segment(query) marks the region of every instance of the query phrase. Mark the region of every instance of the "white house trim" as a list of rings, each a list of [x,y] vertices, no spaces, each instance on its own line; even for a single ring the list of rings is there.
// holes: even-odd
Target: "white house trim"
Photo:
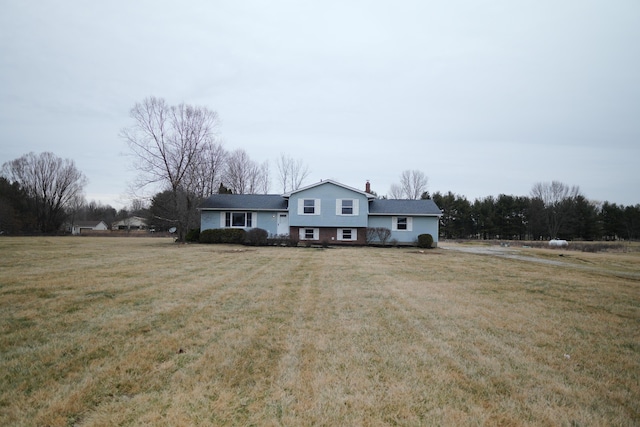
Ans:
[[[321,213],[321,199],[313,198],[301,198],[299,199],[298,200],[298,215],[320,215]],[[308,200],[313,200],[313,204],[314,212],[312,213],[305,213],[305,201],[307,201]]]
[[[234,210],[236,211],[224,211],[220,212],[220,228],[258,228],[258,217],[257,212]],[[230,219],[230,223],[231,224],[227,225],[227,215],[233,216],[234,213],[245,214],[245,222],[243,226],[234,226],[232,217]],[[247,218],[250,214],[250,223],[247,227]]]
[[[334,184],[335,185],[346,189],[366,196],[369,200],[376,199],[374,195],[349,186],[343,184],[330,179],[326,179],[328,180],[323,180],[314,184],[310,185],[282,195],[283,197],[288,198],[293,194],[300,192],[328,183]]]
[[[319,228],[305,227],[301,227],[299,230],[299,239],[302,240],[319,240]],[[307,237],[307,230],[312,230],[313,232],[313,238]]]
[[[356,241],[357,239],[357,229],[355,228],[339,228],[337,231],[337,237],[339,241]]]
[[[413,229],[413,218],[409,216],[395,216],[393,217],[392,218],[392,231],[412,231]],[[402,229],[398,227],[398,219],[401,218],[405,218],[406,220],[406,228]]]
[[[341,216],[358,216],[359,214],[359,200],[357,199],[353,199],[349,198],[349,199],[342,198],[340,199],[336,199],[336,215]],[[343,213],[343,201],[346,201],[349,200],[352,202],[352,213]]]

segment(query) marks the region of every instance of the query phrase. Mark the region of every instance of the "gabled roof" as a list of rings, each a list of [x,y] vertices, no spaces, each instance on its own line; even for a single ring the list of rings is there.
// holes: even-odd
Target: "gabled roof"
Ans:
[[[88,227],[93,228],[99,225],[105,221],[99,220],[90,220],[88,221],[76,221],[74,222],[74,226],[83,228],[87,228]]]
[[[74,224],[75,226],[80,227],[94,227],[100,225],[101,222],[105,222],[97,220],[99,221],[92,220],[94,221],[76,221]]]
[[[389,199],[375,199],[369,203],[369,215],[407,215],[438,216],[443,214],[432,199],[423,200]]]
[[[363,195],[364,195],[370,199],[374,199],[376,197],[371,194],[361,190],[351,187],[345,185],[341,183],[334,181],[330,179],[327,179],[311,185],[297,189],[288,193],[283,194],[283,197],[289,198],[293,194],[313,188],[319,186],[329,183]]]
[[[142,217],[136,216],[132,216],[120,220],[114,221],[111,226],[128,225],[132,225],[139,224],[146,225],[147,223],[147,219]]]
[[[214,194],[205,200],[198,208],[201,210],[214,210],[218,209],[233,210],[287,210],[287,200],[280,195],[269,194],[265,195],[257,194]]]

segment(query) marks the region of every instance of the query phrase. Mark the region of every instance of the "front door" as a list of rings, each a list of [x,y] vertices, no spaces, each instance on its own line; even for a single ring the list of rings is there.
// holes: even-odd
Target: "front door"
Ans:
[[[278,213],[277,216],[277,234],[280,235],[289,235],[289,229],[288,214],[286,213]]]

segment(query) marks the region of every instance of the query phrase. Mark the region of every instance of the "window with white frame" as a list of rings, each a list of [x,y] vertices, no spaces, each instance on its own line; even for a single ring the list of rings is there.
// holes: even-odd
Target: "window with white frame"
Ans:
[[[407,228],[407,218],[405,217],[398,217],[396,222],[397,228],[397,230],[406,230]]]
[[[303,213],[306,214],[314,214],[315,212],[315,200],[313,199],[304,199],[303,204],[304,202],[304,208]]]
[[[299,232],[299,236],[300,240],[319,240],[319,229],[317,228],[300,228]]]
[[[412,218],[410,217],[393,217],[392,220],[392,231],[412,231]]]
[[[225,212],[224,223],[224,227],[231,228],[251,228],[253,223],[252,219],[253,215],[251,212]]]
[[[343,199],[341,205],[341,211],[343,215],[353,215],[353,200],[349,199]]]
[[[357,240],[357,229],[338,229],[338,240],[347,241],[353,241]]]
[[[298,199],[298,215],[320,215],[320,199]]]
[[[336,204],[336,215],[347,215],[345,216],[354,215],[358,215],[358,211],[359,203],[358,199],[337,199]]]

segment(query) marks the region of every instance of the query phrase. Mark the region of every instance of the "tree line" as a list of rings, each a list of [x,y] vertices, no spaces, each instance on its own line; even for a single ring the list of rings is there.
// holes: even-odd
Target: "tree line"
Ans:
[[[530,196],[515,196],[502,194],[496,197],[492,196],[477,199],[471,202],[464,197],[450,192],[444,193],[437,192],[430,196],[426,193],[424,197],[431,197],[443,212],[440,222],[440,234],[442,238],[457,239],[545,240],[555,238],[570,240],[640,240],[640,204],[633,206],[626,206],[608,202],[600,203],[593,203],[578,192],[556,200],[543,198],[535,193],[535,185]],[[555,182],[551,183],[557,186],[563,184]],[[535,184],[547,186],[551,184]]]
[[[217,136],[219,121],[217,113],[206,108],[186,104],[170,105],[162,98],[150,97],[134,105],[130,112],[131,124],[121,130],[120,137],[129,145],[132,161],[138,174],[131,187],[136,191],[152,190],[154,195],[147,204],[137,197],[129,208],[118,211],[108,205],[85,201],[83,193],[87,180],[71,160],[59,158],[52,153],[28,154],[4,164],[0,178],[0,232],[19,233],[58,233],[66,222],[78,220],[105,220],[108,224],[132,214],[147,217],[149,224],[161,228],[176,227],[180,241],[191,228],[198,228],[199,220],[196,208],[203,199],[214,193],[251,194],[268,193],[271,186],[269,162],[257,163],[242,149],[227,151]],[[501,195],[469,202],[464,196],[437,192],[431,196],[427,191],[427,177],[421,170],[405,170],[400,177],[400,182],[391,186],[389,197],[401,199],[432,198],[443,211],[441,219],[441,236],[445,238],[524,239],[564,238],[569,239],[640,239],[640,205],[626,207],[610,203],[594,204],[581,195],[577,187],[570,187],[558,182],[535,184],[529,197]],[[278,191],[286,193],[300,188],[309,174],[308,167],[301,161],[282,154],[275,162]]]
[[[496,197],[490,196],[470,201],[466,197],[449,192],[427,192],[427,177],[420,171],[402,171],[399,184],[392,185],[389,197],[411,199],[420,194],[420,198],[431,198],[443,212],[440,222],[440,237],[447,239],[488,239],[533,240],[556,238],[571,240],[640,240],[640,205],[626,206],[608,202],[594,203],[581,194],[578,187],[570,187],[560,182],[538,183],[534,185],[529,196],[500,195]],[[70,160],[62,160],[51,153],[29,154],[4,164],[0,178],[0,232],[15,234],[51,233],[59,232],[65,223],[87,220],[104,220],[109,226],[115,221],[134,216],[145,217],[149,226],[161,231],[176,226],[181,207],[176,203],[174,191],[169,189],[157,192],[148,202],[142,199],[134,199],[128,207],[119,210],[96,201],[86,202],[81,194],[86,179]],[[290,172],[279,175],[282,193],[302,186],[307,169],[302,162],[282,156],[278,160],[278,170]],[[211,193],[241,193],[244,187],[223,184],[225,179],[222,173],[218,186]],[[186,224],[187,229],[198,227],[197,215],[192,215],[191,221]],[[222,158],[233,158],[233,154],[227,154]],[[189,196],[179,194],[183,201]],[[192,203],[199,203],[201,199],[196,198]]]

